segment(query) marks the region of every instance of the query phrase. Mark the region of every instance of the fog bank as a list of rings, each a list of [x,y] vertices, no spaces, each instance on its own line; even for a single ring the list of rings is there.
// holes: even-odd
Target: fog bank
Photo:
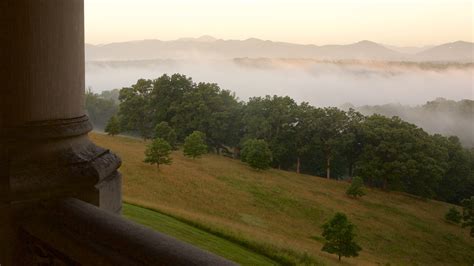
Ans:
[[[196,82],[211,82],[218,83],[221,88],[234,91],[240,99],[245,100],[252,96],[277,95],[288,95],[299,102],[306,101],[316,106],[339,106],[345,103],[351,103],[357,106],[396,103],[411,105],[423,104],[427,101],[440,97],[456,100],[467,99],[473,99],[474,69],[473,64],[436,67],[426,67],[410,64],[406,65],[402,64],[393,65],[376,62],[363,63],[355,62],[326,62],[306,60],[291,60],[243,59],[237,60],[204,61],[200,60],[163,60],[141,61],[103,62],[86,62],[86,85],[91,87],[96,92],[129,86],[135,83],[139,78],[154,79],[164,74],[181,73],[193,78]]]

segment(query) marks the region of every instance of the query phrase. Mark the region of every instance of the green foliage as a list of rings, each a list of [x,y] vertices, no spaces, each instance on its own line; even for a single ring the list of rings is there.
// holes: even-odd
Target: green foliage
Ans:
[[[153,117],[150,111],[152,109],[152,105],[149,94],[152,89],[152,80],[139,79],[136,84],[135,84],[130,87],[124,88],[120,91],[119,100],[120,100],[119,117],[122,130],[137,133],[143,138],[147,139],[151,138],[153,134]]]
[[[91,89],[86,91],[85,98],[85,109],[88,116],[95,129],[104,129],[107,123],[112,116],[116,114],[118,110],[118,106],[116,104],[114,100],[107,98],[101,94],[100,95],[92,92]]]
[[[348,220],[346,215],[342,213],[336,213],[334,217],[329,221],[323,225],[323,232],[322,234],[326,241],[321,250],[332,254],[337,254],[341,261],[341,256],[348,257],[354,257],[358,256],[358,252],[363,249],[354,241],[355,236],[356,236],[354,232],[355,226]]]
[[[352,179],[352,181],[350,187],[347,189],[346,194],[353,197],[360,197],[366,194],[365,193],[363,189],[364,184],[363,181],[364,180],[360,177],[357,176]]]
[[[412,124],[402,121],[398,117],[388,118],[378,115],[374,115],[367,118],[363,124],[364,136],[364,149],[357,164],[356,173],[365,178],[366,183],[373,186],[380,187],[384,189],[391,189],[400,190],[424,197],[430,197],[434,196],[439,183],[444,173],[446,166],[447,153],[443,148],[436,145],[434,140],[426,132]]]
[[[172,147],[174,149],[176,148],[177,136],[173,128],[171,128],[167,122],[164,121],[155,126],[155,138],[161,138],[167,141]]]
[[[172,158],[170,157],[172,149],[171,145],[165,140],[161,138],[156,138],[148,145],[146,150],[145,153],[145,158],[144,162],[147,163],[152,164],[156,164],[158,169],[160,164],[171,164],[172,160]]]
[[[279,168],[283,167],[287,167],[295,162],[294,155],[295,157],[295,133],[294,126],[297,121],[296,119],[297,105],[294,100],[289,97],[269,96],[263,97],[254,97],[250,99],[244,109],[243,119],[244,139],[261,139],[266,141],[272,152],[274,166]]]
[[[447,213],[446,212],[445,219],[448,221],[458,224],[460,223],[462,219],[462,215],[461,214],[455,207],[451,207]]]
[[[208,147],[205,142],[205,134],[199,131],[195,131],[187,137],[186,136],[185,141],[183,147],[183,152],[185,156],[193,158],[197,158],[204,154],[208,152]]]
[[[436,198],[448,202],[458,204],[464,199],[474,195],[474,168],[472,164],[474,161],[474,157],[471,157],[469,150],[463,148],[458,138],[456,137],[444,137],[440,135],[434,135],[433,138],[435,144],[443,149],[447,152],[446,167],[443,175],[436,192]]]
[[[241,160],[249,164],[253,168],[262,170],[270,168],[270,165],[272,161],[272,153],[267,144],[264,140],[254,139],[250,139],[245,141],[241,154]]]
[[[420,128],[397,117],[390,118],[379,115],[365,116],[351,109],[346,112],[336,108],[317,108],[305,103],[297,104],[292,98],[276,96],[253,97],[246,103],[239,101],[231,91],[223,90],[215,83],[196,83],[184,75],[165,75],[153,80],[139,79],[136,84],[120,90],[119,96],[120,106],[118,116],[121,131],[141,135],[144,139],[158,137],[167,140],[173,148],[195,130],[205,133],[205,144],[212,150],[237,158],[245,140],[258,139],[265,141],[271,153],[271,161],[265,160],[263,168],[271,167],[338,179],[357,175],[363,178],[367,186],[391,190],[398,190],[428,198],[433,198],[457,204],[463,199],[473,196],[474,186],[474,152],[463,148],[458,138],[430,135]],[[100,95],[89,93],[86,103],[91,120],[95,121],[97,113],[108,120],[115,112],[105,115],[105,111],[97,111],[103,101],[110,101],[105,106],[117,108],[114,104],[118,91],[111,91]],[[472,101],[454,102],[437,100],[426,105],[422,109],[443,111],[456,110],[468,118],[472,111]]]
[[[463,207],[463,222],[462,226],[465,227],[470,227],[470,233],[471,237],[474,237],[474,197],[469,198],[471,199],[464,199],[461,203]]]
[[[226,146],[235,146],[240,142],[241,114],[242,104],[238,102],[234,94],[226,90],[221,90],[217,84],[211,83],[195,83],[189,78],[184,75],[176,74],[170,76],[166,74],[154,80],[138,80],[136,84],[128,88],[123,88],[120,92],[120,119],[124,129],[140,135],[145,138],[152,137],[155,126],[161,122],[167,122],[175,131],[177,138],[180,142],[193,131],[198,130],[206,134],[208,143],[218,151]]]
[[[193,84],[192,88],[184,94],[180,102],[176,103],[176,107],[173,111],[173,116],[171,120],[175,126],[179,137],[182,138],[195,130],[203,132],[206,136],[209,146],[215,148],[218,153],[225,145],[232,146],[236,146],[240,139],[239,131],[241,119],[240,120],[241,105],[230,91],[221,90],[217,84],[209,83],[201,83]]]
[[[105,128],[105,131],[107,134],[112,136],[117,135],[120,133],[120,124],[118,118],[117,120],[117,116],[113,115],[109,120]]]
[[[331,161],[333,161],[335,155],[344,143],[343,141],[346,131],[348,122],[348,118],[345,112],[334,107],[329,108],[319,109],[317,118],[315,122],[318,129],[313,136],[313,140],[317,149],[319,149],[324,155],[324,160],[323,164],[325,165],[326,173],[326,178],[331,178]]]

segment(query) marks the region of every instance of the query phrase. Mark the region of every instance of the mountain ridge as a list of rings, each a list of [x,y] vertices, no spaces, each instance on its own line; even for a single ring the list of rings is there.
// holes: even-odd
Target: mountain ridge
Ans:
[[[270,58],[312,58],[334,60],[348,59],[365,60],[408,61],[437,61],[474,62],[474,43],[463,41],[459,41],[421,48],[409,48],[416,53],[403,52],[403,48],[398,49],[394,46],[385,45],[368,40],[364,40],[350,44],[332,44],[319,46],[312,44],[297,44],[286,42],[278,42],[253,38],[242,40],[228,40],[220,39],[207,35],[196,38],[181,38],[176,40],[166,41],[155,39],[140,40],[96,45],[85,43],[86,61],[121,60],[173,59],[205,58],[220,59],[228,59],[240,57],[259,58],[263,57]]]

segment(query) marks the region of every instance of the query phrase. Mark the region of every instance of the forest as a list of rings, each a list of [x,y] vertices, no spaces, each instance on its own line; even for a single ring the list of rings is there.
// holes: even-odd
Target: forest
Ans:
[[[388,190],[401,191],[425,198],[432,198],[452,203],[459,204],[461,200],[474,195],[474,149],[464,147],[457,136],[446,136],[428,133],[423,129],[396,116],[389,117],[378,114],[364,115],[350,108],[346,111],[335,107],[318,108],[304,102],[298,103],[290,97],[278,96],[252,97],[246,102],[239,100],[233,92],[222,89],[215,83],[194,82],[191,78],[181,74],[164,75],[156,79],[141,79],[131,86],[97,94],[89,90],[86,95],[86,110],[96,129],[104,129],[107,122],[117,124],[119,132],[148,139],[154,138],[157,125],[166,123],[174,130],[178,144],[194,131],[204,132],[209,151],[238,159],[243,145],[248,140],[254,139],[266,142],[271,152],[271,167],[335,179],[351,179],[356,176],[361,177],[367,186]]]

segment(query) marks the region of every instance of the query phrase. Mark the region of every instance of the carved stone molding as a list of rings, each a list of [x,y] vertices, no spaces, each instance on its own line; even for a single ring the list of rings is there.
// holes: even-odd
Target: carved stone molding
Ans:
[[[0,138],[11,139],[18,139],[35,140],[50,139],[72,137],[86,134],[92,130],[92,126],[87,116],[83,116],[74,118],[66,119],[39,121],[30,122],[20,127],[10,128],[3,128],[0,134]]]

